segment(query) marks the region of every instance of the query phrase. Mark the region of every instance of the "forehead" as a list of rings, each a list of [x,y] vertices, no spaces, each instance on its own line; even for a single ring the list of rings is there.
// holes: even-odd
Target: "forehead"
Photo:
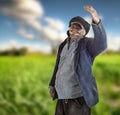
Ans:
[[[79,24],[75,23],[74,23],[69,26],[71,27],[76,27],[80,29],[82,29],[82,28]]]

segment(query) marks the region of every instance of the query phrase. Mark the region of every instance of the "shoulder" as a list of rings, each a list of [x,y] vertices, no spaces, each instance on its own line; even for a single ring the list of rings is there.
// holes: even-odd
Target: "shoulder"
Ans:
[[[79,42],[79,44],[86,44],[90,43],[93,39],[89,37],[86,37],[82,38]]]
[[[67,38],[59,45],[58,50],[58,54],[60,54],[63,48],[67,41]]]
[[[89,45],[90,44],[93,42],[94,38],[90,37],[85,37],[85,43]]]
[[[67,37],[59,46],[59,48],[63,47],[66,43],[67,41]]]

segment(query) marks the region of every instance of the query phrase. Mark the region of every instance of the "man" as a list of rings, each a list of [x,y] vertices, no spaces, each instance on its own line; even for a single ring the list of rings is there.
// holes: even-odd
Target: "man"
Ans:
[[[87,34],[90,28],[90,24],[82,18],[78,16],[75,17],[70,20],[69,25],[69,29],[67,33],[69,37],[65,39],[65,40],[59,47],[56,63],[55,67],[51,81],[49,85],[50,89],[50,93],[53,98],[53,99],[58,98],[57,104],[56,107],[55,115],[90,115],[91,113],[91,107],[95,105],[98,101],[98,93],[95,79],[92,72],[92,65],[95,58],[98,54],[105,50],[107,46],[106,39],[106,35],[100,19],[97,12],[96,11],[92,6],[86,5],[84,8],[91,14],[92,18],[92,26],[94,34],[94,39],[85,37]]]

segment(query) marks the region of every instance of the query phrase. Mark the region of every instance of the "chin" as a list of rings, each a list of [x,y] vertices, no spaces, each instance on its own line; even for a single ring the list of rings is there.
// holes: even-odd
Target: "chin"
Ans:
[[[77,39],[79,37],[77,36],[70,36],[71,39]]]

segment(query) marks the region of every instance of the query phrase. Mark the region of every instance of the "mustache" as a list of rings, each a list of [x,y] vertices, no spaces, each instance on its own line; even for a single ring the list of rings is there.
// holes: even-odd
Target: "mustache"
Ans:
[[[82,32],[76,31],[69,31],[69,34],[80,35],[81,33]]]
[[[71,32],[70,34],[77,35],[81,35],[78,33]]]
[[[75,30],[69,29],[67,33],[68,33],[69,36],[70,34],[73,35],[82,36],[80,35],[84,36],[86,32],[84,32],[86,31],[82,29],[77,31]]]

